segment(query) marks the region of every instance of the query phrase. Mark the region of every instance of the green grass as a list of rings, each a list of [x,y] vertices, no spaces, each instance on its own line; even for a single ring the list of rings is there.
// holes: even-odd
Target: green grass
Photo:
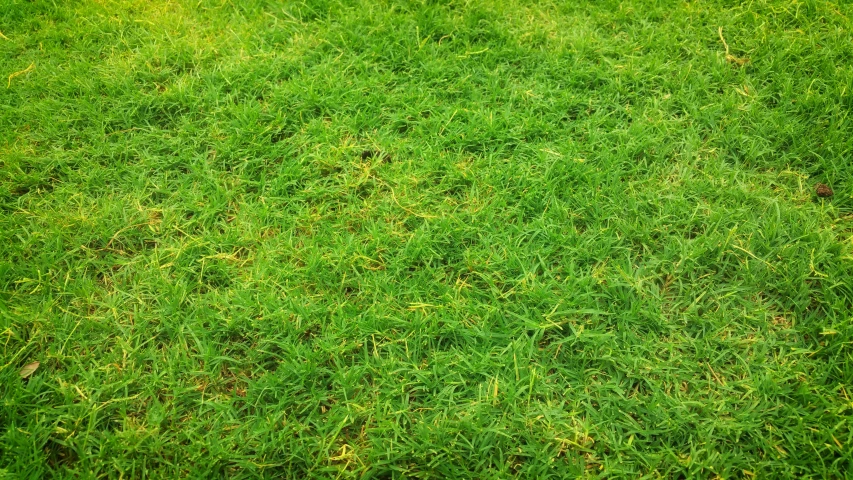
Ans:
[[[635,0],[583,2],[461,1],[62,1],[0,0],[0,139],[0,477],[18,478],[501,477],[842,478],[853,468],[853,9],[849,2],[758,0],[752,2]],[[816,183],[832,185],[833,198],[815,196]],[[36,360],[42,365],[26,380],[18,370]]]

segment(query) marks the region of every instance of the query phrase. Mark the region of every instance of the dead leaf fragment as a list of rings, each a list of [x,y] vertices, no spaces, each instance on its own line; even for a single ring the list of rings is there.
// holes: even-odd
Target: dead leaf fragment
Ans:
[[[19,370],[19,374],[22,379],[28,378],[30,376],[37,370],[41,363],[37,361],[26,365]]]
[[[736,57],[732,55],[726,55],[726,60],[739,66],[743,66],[744,65],[750,61],[749,58],[741,57]]]
[[[832,197],[834,194],[833,190],[827,185],[822,183],[818,183],[815,187],[816,192],[817,196],[826,198],[827,197]]]

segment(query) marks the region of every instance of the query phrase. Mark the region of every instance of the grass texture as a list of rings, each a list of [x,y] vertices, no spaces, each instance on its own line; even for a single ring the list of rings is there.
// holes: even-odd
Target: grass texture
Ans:
[[[0,0],[0,316],[0,478],[577,478],[844,478],[853,467],[853,21],[853,4],[814,0],[696,1],[336,0],[276,1]],[[831,186],[834,196],[816,196],[818,182]],[[38,360],[39,368],[23,379],[21,368]]]

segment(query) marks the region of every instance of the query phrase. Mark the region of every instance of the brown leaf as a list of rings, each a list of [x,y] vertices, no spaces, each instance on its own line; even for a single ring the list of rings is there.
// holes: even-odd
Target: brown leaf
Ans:
[[[834,194],[833,190],[827,185],[822,183],[818,183],[815,187],[817,196],[822,197],[832,197]]]
[[[24,379],[32,375],[36,371],[40,364],[41,363],[37,361],[26,365],[19,370],[19,374],[22,379]]]

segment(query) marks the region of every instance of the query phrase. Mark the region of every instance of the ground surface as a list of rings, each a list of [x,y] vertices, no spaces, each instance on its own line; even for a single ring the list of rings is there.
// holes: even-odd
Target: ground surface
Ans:
[[[0,0],[0,10],[0,253],[0,471],[14,476],[195,477],[534,477],[844,477],[853,460],[853,324],[853,5],[819,1],[689,2],[479,2],[47,1]],[[24,380],[20,369],[37,360],[39,368]],[[817,196],[817,183],[829,185],[833,196]]]

